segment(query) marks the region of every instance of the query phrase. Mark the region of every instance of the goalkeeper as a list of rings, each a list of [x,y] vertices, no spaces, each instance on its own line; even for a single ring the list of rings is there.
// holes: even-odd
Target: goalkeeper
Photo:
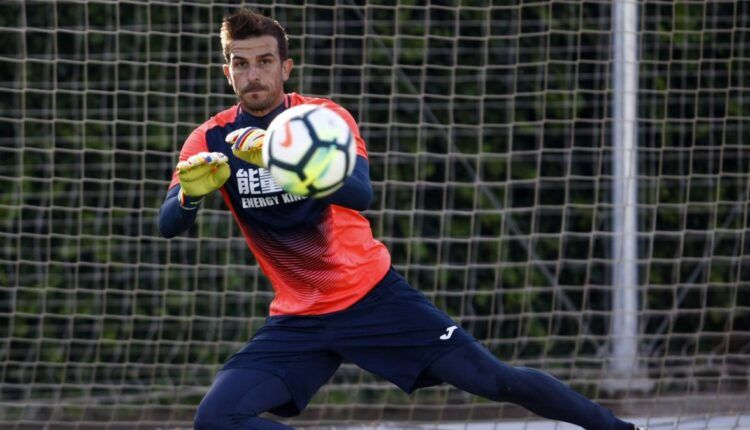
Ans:
[[[159,230],[167,238],[181,234],[194,223],[202,197],[219,189],[265,275],[269,278],[275,293],[266,324],[254,334],[253,338],[224,364],[197,410],[195,429],[290,429],[285,425],[261,416],[266,411],[289,417],[301,412],[316,391],[327,382],[344,359],[388,380],[406,392],[443,382],[488,399],[516,403],[543,417],[569,422],[591,430],[632,430],[636,428],[541,371],[505,365],[393,270],[386,246],[374,239],[368,222],[359,212],[367,208],[372,197],[365,144],[351,115],[332,101],[284,93],[283,84],[293,70],[284,29],[275,21],[243,8],[223,19],[220,38],[227,63],[222,68],[239,100],[237,104],[209,119],[187,138],[159,215]],[[322,104],[344,116],[355,134],[358,155],[354,173],[338,191],[323,199],[286,199],[262,167],[263,132],[273,118],[288,107],[306,103]]]

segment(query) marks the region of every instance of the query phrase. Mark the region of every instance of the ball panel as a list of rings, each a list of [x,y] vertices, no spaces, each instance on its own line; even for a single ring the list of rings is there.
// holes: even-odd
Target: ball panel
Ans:
[[[276,129],[266,141],[270,149],[269,157],[284,163],[293,164],[299,163],[312,146],[314,142],[307,126],[303,121],[296,119],[291,120],[283,125],[285,126]]]
[[[350,132],[342,150],[346,155],[346,161],[347,163],[346,168],[346,172],[345,176],[347,177],[352,174],[356,162],[357,152],[357,146],[353,136],[351,132]]]
[[[345,144],[351,132],[347,124],[341,116],[326,107],[309,112],[306,116],[308,123],[311,124],[317,138],[322,141],[339,143],[340,144]]]
[[[283,129],[286,123],[287,123],[294,118],[300,118],[311,111],[317,109],[319,106],[308,104],[304,104],[289,108],[284,111],[275,117],[269,125],[266,131],[265,139],[261,154],[264,164],[268,165],[271,154],[271,142],[275,140],[274,136],[279,128]],[[281,137],[283,142],[283,137]]]
[[[343,182],[340,182],[335,185],[329,188],[325,189],[314,189],[314,191],[309,195],[318,198],[319,198],[327,196],[333,193],[343,186]]]
[[[283,126],[285,123],[294,118],[299,118],[303,117],[310,112],[319,108],[321,106],[309,104],[303,104],[288,108],[280,114],[275,117],[270,124],[266,132],[270,133]]]
[[[322,189],[330,187],[342,181],[342,178],[346,177],[346,165],[347,161],[346,159],[347,155],[343,151],[336,149],[332,149],[331,152],[333,155],[328,162],[325,170],[313,181],[313,185],[318,189]]]
[[[329,173],[331,160],[336,157],[339,152],[335,147],[322,147],[322,146],[315,149],[312,156],[303,167],[304,178],[310,178],[311,183],[326,175],[331,176]],[[340,181],[341,176],[337,177]]]
[[[270,172],[275,182],[285,191],[296,195],[305,196],[309,194],[307,187],[300,178],[298,173],[285,169],[281,167],[272,165],[270,168]]]

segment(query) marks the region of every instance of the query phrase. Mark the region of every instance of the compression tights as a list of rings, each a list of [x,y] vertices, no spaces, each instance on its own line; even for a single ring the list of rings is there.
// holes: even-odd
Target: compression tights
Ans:
[[[477,342],[453,350],[437,360],[426,370],[434,377],[463,390],[492,400],[515,403],[542,417],[576,424],[588,430],[631,430],[633,425],[617,419],[611,411],[589,400],[546,373],[523,367],[513,367],[501,362]],[[287,430],[292,428],[271,420],[257,417],[262,413],[292,400],[284,381],[269,373],[257,370],[236,368],[219,372],[213,385],[199,406],[195,422],[195,430],[242,429]]]
[[[284,382],[279,378],[269,373],[253,369],[236,368],[219,372],[211,388],[199,405],[195,419],[195,430],[226,430],[233,429],[282,430],[289,430],[293,428],[271,420],[257,416],[277,406],[283,405],[291,400],[291,396]]]
[[[589,430],[633,430],[633,425],[616,418],[611,411],[597,404],[571,389],[555,378],[538,370],[522,367],[512,367],[500,361],[485,348],[475,341],[470,345],[457,348],[438,359],[428,369],[430,375],[462,390],[496,401],[515,403],[544,418],[572,423]]]

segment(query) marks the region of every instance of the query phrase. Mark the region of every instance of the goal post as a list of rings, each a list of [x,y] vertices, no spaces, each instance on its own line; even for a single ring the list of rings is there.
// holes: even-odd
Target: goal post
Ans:
[[[613,3],[613,66],[612,80],[613,130],[613,200],[612,204],[613,220],[612,257],[614,261],[612,281],[612,362],[611,369],[614,376],[610,381],[619,379],[619,382],[609,382],[610,386],[625,384],[626,389],[640,373],[640,364],[638,356],[638,289],[637,208],[638,196],[637,179],[638,157],[637,134],[638,54],[638,5],[636,1],[620,0]],[[650,388],[647,383],[643,388]]]
[[[624,416],[685,421],[700,416],[748,413],[750,385],[750,204],[750,8],[744,1],[622,1],[637,8],[635,51],[625,62],[637,61],[637,85],[617,88],[615,2],[550,0],[496,2],[481,0],[317,0],[302,2],[244,2],[286,25],[295,66],[286,90],[332,98],[354,114],[367,145],[375,201],[365,214],[378,238],[388,246],[396,268],[504,362],[542,369]],[[196,406],[223,361],[246,342],[263,323],[273,293],[219,196],[206,198],[194,228],[172,241],[159,237],[155,221],[183,140],[199,124],[236,101],[220,69],[223,62],[218,33],[221,18],[236,6],[228,1],[9,0],[0,3],[0,394],[0,428],[119,429],[189,428]],[[463,424],[536,419],[519,408],[467,395],[443,385],[406,395],[382,380],[346,363],[292,424],[300,427]],[[638,330],[616,335],[613,296],[618,272],[638,306],[626,312]],[[626,374],[615,392],[605,383],[619,367],[612,350],[619,337],[631,339],[622,357],[638,356],[639,374]],[[618,170],[616,138],[631,124],[630,169]],[[628,218],[631,254],[618,254],[616,218]],[[636,99],[637,109],[621,115],[619,93]],[[619,180],[638,191],[617,202]],[[740,419],[724,428],[740,430]]]

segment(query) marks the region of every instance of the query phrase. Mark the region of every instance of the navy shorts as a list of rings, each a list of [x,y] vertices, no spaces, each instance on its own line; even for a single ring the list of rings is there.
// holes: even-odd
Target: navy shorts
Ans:
[[[346,310],[318,316],[270,316],[266,323],[240,351],[230,357],[222,369],[249,368],[267,371],[285,381],[294,401],[271,410],[275,415],[292,416],[300,413],[320,387],[328,381],[343,361],[351,362],[368,371],[389,380],[407,393],[419,388],[441,383],[424,372],[431,363],[452,349],[476,340],[459,326],[445,313],[437,308],[421,293],[412,287],[393,269],[362,299]]]

